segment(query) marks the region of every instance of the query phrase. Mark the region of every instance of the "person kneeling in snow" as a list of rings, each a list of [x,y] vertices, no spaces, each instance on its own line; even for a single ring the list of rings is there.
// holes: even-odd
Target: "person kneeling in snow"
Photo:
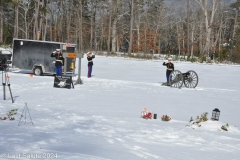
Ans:
[[[162,64],[167,67],[166,74],[167,83],[169,86],[170,76],[171,72],[174,71],[174,64],[172,62],[172,58],[168,58],[168,62],[167,63],[165,62]]]

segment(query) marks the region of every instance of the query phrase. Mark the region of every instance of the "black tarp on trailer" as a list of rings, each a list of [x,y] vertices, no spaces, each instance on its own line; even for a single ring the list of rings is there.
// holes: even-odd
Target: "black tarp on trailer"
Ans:
[[[15,39],[14,37],[13,42],[13,57],[12,66],[16,67],[16,68],[28,70],[32,70],[34,65],[40,65],[44,66],[45,72],[43,73],[55,73],[55,65],[56,64],[52,63],[55,59],[54,57],[51,57],[51,53],[57,49],[62,49],[62,48],[65,43],[56,42],[42,41],[35,40],[19,39]],[[67,72],[73,73],[72,72],[72,70],[67,65]],[[73,60],[68,58],[67,62],[71,62]]]

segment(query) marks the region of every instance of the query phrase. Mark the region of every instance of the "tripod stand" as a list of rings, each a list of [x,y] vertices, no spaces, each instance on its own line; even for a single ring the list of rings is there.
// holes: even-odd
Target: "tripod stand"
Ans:
[[[23,110],[22,113],[18,126],[27,124],[28,123],[32,123],[33,127],[34,126],[32,120],[28,107],[26,102]],[[23,120],[21,119],[24,118]],[[28,111],[28,115],[27,113]],[[27,120],[28,119],[30,120]]]
[[[11,88],[10,87],[10,83],[9,78],[11,77],[9,77],[7,72],[6,69],[7,68],[5,64],[5,67],[3,64],[2,67],[2,78],[3,92],[3,99],[6,100],[6,86],[8,86],[10,94],[12,101],[13,104],[14,102],[12,95]]]

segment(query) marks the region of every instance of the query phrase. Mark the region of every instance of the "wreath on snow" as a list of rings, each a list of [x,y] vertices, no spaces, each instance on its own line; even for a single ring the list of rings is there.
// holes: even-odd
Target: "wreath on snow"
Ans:
[[[162,121],[170,121],[171,119],[171,117],[167,115],[164,115],[161,117]]]
[[[2,117],[0,117],[0,120],[4,120],[9,119],[10,120],[14,120],[16,119],[12,116],[18,113],[17,112],[18,109],[14,109],[10,110],[7,114],[7,118],[6,116]]]

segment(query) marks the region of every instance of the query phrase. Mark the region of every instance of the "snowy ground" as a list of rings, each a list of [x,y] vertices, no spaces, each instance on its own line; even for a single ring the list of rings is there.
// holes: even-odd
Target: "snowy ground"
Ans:
[[[179,89],[161,86],[161,82],[165,82],[165,72],[166,68],[162,65],[162,61],[150,61],[97,56],[94,60],[93,77],[87,78],[87,67],[86,56],[82,61],[82,75],[83,85],[76,85],[74,89],[65,89],[53,88],[53,76],[31,77],[27,74],[9,72],[11,87],[15,102],[11,104],[11,97],[7,88],[7,100],[3,100],[3,93],[0,91],[0,116],[4,118],[10,109],[18,109],[18,113],[14,116],[16,120],[0,120],[0,159],[34,159],[39,158],[69,160],[103,160],[107,159],[118,160],[160,159],[177,160],[187,160],[240,159],[240,82],[239,66],[180,63],[175,62],[175,69],[185,72],[189,70],[197,71],[199,78],[199,83],[196,89],[189,89],[185,88]],[[219,121],[209,121],[201,123],[201,127],[186,127],[191,117],[195,118],[204,112],[208,112],[210,120],[213,108],[218,108],[221,112]],[[27,103],[33,122],[34,126],[30,123],[18,126],[25,103]],[[158,119],[146,120],[139,117],[143,108],[158,114]],[[162,122],[160,117],[166,114],[172,117],[171,122]],[[228,131],[221,130],[221,126],[229,123]]]

